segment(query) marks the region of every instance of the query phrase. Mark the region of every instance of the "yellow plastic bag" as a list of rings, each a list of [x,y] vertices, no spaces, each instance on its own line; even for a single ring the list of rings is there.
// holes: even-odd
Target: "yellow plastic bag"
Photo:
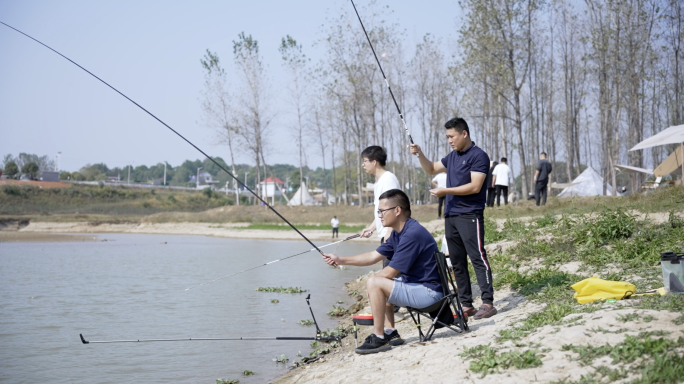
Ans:
[[[599,300],[605,300],[614,299],[619,300],[627,298],[636,292],[636,286],[630,283],[617,281],[611,281],[600,279],[595,276],[581,281],[571,286],[576,292],[573,297],[581,304],[593,302]]]

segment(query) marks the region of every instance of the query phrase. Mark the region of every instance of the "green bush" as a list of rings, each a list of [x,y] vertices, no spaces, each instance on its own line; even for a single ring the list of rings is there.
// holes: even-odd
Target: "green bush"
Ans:
[[[15,185],[3,185],[2,188],[3,193],[4,193],[11,196],[23,196],[23,194],[21,188]]]
[[[586,218],[578,222],[575,228],[574,235],[576,243],[582,243],[591,246],[598,246],[603,245],[612,240],[625,238],[629,238],[635,230],[637,226],[636,217],[620,209],[618,210],[603,209],[595,219],[590,218]]]

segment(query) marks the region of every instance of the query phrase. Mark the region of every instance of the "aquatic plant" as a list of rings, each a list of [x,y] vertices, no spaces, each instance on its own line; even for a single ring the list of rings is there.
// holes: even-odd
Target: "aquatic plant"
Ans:
[[[308,291],[308,290],[300,288],[301,287],[260,287],[256,289],[256,291],[265,292],[287,293],[303,293]]]
[[[348,309],[346,309],[340,306],[336,305],[334,305],[332,309],[327,312],[328,316],[339,317],[343,316],[347,314],[348,314]]]
[[[277,363],[281,363],[285,364],[289,359],[287,356],[287,355],[282,354],[284,355],[279,356],[279,357],[277,356],[272,360],[276,362]]]
[[[239,384],[239,380],[235,379],[235,380],[224,379],[218,378],[215,383],[216,384]]]

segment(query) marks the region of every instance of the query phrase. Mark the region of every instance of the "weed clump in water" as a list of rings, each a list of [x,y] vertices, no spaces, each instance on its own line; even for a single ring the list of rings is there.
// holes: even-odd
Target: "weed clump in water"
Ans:
[[[265,292],[287,293],[303,293],[308,291],[299,287],[260,287],[256,289],[256,291]]]
[[[345,315],[348,314],[348,309],[342,307],[337,305],[334,305],[332,309],[327,312],[328,315],[334,317],[340,317]]]

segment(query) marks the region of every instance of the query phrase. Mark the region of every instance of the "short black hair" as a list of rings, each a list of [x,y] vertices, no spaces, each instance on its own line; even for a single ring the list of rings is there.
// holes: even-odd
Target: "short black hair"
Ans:
[[[470,135],[469,128],[467,122],[462,118],[458,117],[454,117],[445,123],[445,129],[454,129],[458,132],[461,133],[464,131],[468,132],[469,137]]]
[[[545,157],[543,158],[547,158],[547,153],[545,152],[541,152],[540,156],[541,155]]]
[[[370,161],[377,161],[383,168],[386,164],[387,156],[385,149],[379,146],[370,146],[363,150],[361,154],[362,158],[365,157]]]
[[[500,161],[503,163],[507,163],[507,159],[506,157],[502,157]]]
[[[401,207],[402,212],[408,212],[408,217],[412,217],[411,216],[410,202],[408,196],[404,192],[399,189],[392,189],[388,190],[380,195],[379,200],[386,199],[390,200],[394,205]]]

